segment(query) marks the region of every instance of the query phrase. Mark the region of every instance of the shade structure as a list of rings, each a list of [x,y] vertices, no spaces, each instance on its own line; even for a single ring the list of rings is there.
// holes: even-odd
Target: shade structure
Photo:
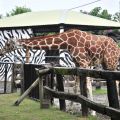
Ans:
[[[13,16],[0,19],[0,28],[23,27],[37,26],[56,25],[61,25],[59,24],[67,25],[84,26],[98,27],[115,28],[120,28],[120,23],[112,21],[97,17],[89,15],[74,11],[66,10],[53,10],[51,11],[45,11],[33,12],[29,12]]]

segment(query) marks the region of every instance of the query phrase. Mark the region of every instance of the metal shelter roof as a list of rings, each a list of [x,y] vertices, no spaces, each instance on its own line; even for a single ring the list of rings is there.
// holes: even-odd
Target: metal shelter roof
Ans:
[[[4,28],[19,27],[26,27],[35,26],[52,25],[58,25],[62,24],[67,25],[90,26],[102,27],[102,26],[107,28],[120,28],[120,23],[108,20],[93,16],[85,14],[79,12],[64,10],[55,10],[51,11],[45,11],[33,12],[29,12],[13,16],[0,19],[0,28]]]

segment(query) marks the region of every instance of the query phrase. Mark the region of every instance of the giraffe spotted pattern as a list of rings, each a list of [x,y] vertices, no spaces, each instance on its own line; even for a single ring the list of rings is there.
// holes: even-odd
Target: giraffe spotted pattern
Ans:
[[[114,41],[112,38],[104,36],[98,35],[94,35],[90,33],[76,29],[72,29],[65,32],[58,34],[49,36],[39,37],[35,37],[25,40],[27,39],[18,40],[19,44],[20,44],[26,48],[41,49],[50,49],[48,50],[55,49],[67,49],[72,56],[81,67],[88,67],[91,65],[98,64],[102,64],[104,68],[105,69],[114,70],[116,69],[119,58],[119,50],[120,52],[118,45]]]

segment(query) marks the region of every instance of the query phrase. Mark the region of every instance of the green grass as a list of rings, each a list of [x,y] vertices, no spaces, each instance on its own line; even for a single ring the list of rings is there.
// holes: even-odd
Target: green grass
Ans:
[[[83,119],[85,118],[78,117],[74,115],[69,115],[71,114],[60,111],[58,109],[51,107],[53,108],[47,109],[40,109],[40,107],[39,102],[36,102],[32,100],[26,98],[19,106],[13,106],[13,104],[19,97],[19,95],[15,93],[13,94],[0,95],[0,120],[96,120],[92,117],[87,118],[89,119]]]
[[[93,90],[93,94],[96,95],[100,95],[107,94],[107,90],[105,89],[96,89],[98,90]]]

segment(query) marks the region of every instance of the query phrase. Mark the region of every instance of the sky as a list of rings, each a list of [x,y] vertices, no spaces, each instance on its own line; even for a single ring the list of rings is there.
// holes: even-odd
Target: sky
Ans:
[[[79,6],[95,1],[97,0],[0,0],[0,14],[5,15],[7,14],[5,13],[9,13],[13,8],[14,10],[16,6],[24,6],[31,9],[32,11],[36,11],[51,10],[64,9],[68,9]],[[79,11],[81,10],[89,12],[92,9],[96,7],[101,7],[103,9],[107,9],[110,14],[113,14],[119,11],[120,7],[119,6],[119,2],[120,0],[101,0],[97,2],[86,6],[75,9],[73,10],[75,11]]]

